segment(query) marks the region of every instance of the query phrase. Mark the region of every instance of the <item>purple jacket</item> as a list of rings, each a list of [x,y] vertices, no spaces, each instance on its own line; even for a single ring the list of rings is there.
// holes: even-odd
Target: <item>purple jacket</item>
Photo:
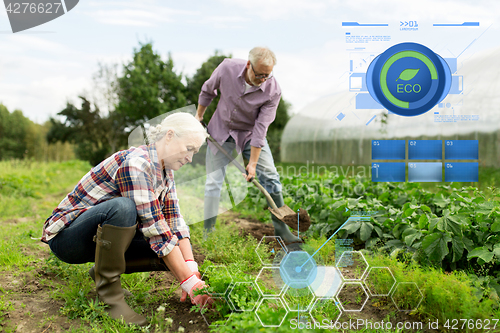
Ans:
[[[260,148],[264,146],[264,141],[269,125],[274,121],[281,94],[281,90],[274,76],[257,87],[253,86],[245,93],[245,74],[247,61],[240,59],[231,59],[227,58],[215,69],[211,76],[203,85],[199,98],[199,104],[207,107],[217,95],[217,88],[221,92],[221,97],[216,110],[209,123],[208,130],[212,137],[222,145],[231,135],[234,139],[241,152],[249,139],[251,146]]]

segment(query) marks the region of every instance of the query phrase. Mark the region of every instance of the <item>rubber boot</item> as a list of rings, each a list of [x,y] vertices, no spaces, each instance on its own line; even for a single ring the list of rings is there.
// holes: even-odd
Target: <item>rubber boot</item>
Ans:
[[[285,243],[286,244],[298,242],[303,242],[299,238],[291,233],[288,226],[282,221],[272,214],[271,213],[274,227],[274,236],[280,236]],[[275,193],[270,193],[270,195],[273,199],[277,207],[280,208],[284,206],[283,196],[281,192],[277,192]]]
[[[147,324],[146,318],[132,310],[125,301],[120,281],[120,275],[126,271],[125,253],[131,242],[136,232],[136,225],[131,227],[118,227],[110,225],[98,226],[97,234],[94,238],[96,243],[95,264],[95,274],[96,290],[100,301],[105,303],[109,306],[106,310],[113,319],[122,319],[129,324],[136,324],[142,326]]]
[[[126,269],[124,274],[129,274],[139,272],[166,271],[170,271],[169,270],[163,260],[159,258],[146,258],[142,259],[135,259],[126,261]],[[90,268],[88,273],[95,283],[95,266]],[[123,288],[123,292],[125,297],[134,296],[131,292]]]
[[[204,207],[204,240],[206,240],[208,234],[215,230],[215,226],[218,212],[220,197],[211,197],[205,196]]]
[[[89,275],[95,283],[95,265],[91,267],[88,272]],[[134,295],[131,292],[124,288],[122,288],[123,293],[125,297],[130,297]]]

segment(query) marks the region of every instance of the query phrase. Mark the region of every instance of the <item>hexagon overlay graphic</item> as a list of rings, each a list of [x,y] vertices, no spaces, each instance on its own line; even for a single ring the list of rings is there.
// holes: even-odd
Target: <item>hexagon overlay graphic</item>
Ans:
[[[233,279],[229,272],[225,266],[208,266],[205,270],[202,276],[202,280],[206,282],[210,287],[215,289],[211,294],[215,296],[223,297],[231,286]]]
[[[317,274],[317,268],[316,263],[313,257],[305,251],[295,251],[287,254],[281,262],[280,269],[280,274],[285,284],[293,288],[300,289],[305,288],[313,283]]]
[[[278,327],[282,324],[285,319],[288,312],[286,307],[283,302],[280,298],[263,298],[257,307],[255,313],[260,322],[263,327]]]
[[[415,282],[399,282],[396,286],[391,296],[392,300],[399,311],[411,311],[416,310],[421,303],[424,297],[422,293]]]
[[[255,282],[261,294],[265,297],[279,296],[283,290],[286,286],[280,275],[280,267],[263,267],[257,276]]]
[[[335,327],[335,323],[338,321],[342,314],[342,312],[335,298],[318,298],[311,307],[309,312],[314,322],[315,328],[319,328],[328,329],[332,327]]]
[[[341,275],[343,279],[348,281],[357,280],[361,280],[367,271],[369,266],[363,254],[359,251],[346,251],[342,253],[339,259],[336,263],[336,267],[338,268]]]
[[[214,303],[205,311],[203,311],[209,305],[203,305],[201,313],[207,325],[210,327],[225,326],[232,313],[228,301],[223,297],[213,297]]]
[[[337,293],[342,283],[342,278],[337,268],[332,266],[317,266],[317,273],[315,279],[310,286],[314,292],[316,297],[334,297]]]
[[[259,291],[254,282],[235,282],[228,295],[228,298],[231,303],[233,309],[238,312],[249,311],[253,311],[257,304],[261,296]]]
[[[255,250],[259,259],[264,266],[280,266],[281,260],[287,253],[287,248],[279,236],[263,236],[263,237],[257,246]]]
[[[343,312],[360,312],[363,308],[368,300],[369,296],[361,282],[344,282],[337,295],[337,299],[339,300],[339,304]]]
[[[308,311],[310,307],[314,300],[314,294],[310,287],[299,289],[287,287],[282,296],[282,297],[287,307],[290,312],[304,312]]]
[[[388,267],[371,267],[368,272],[364,280],[365,285],[372,296],[388,296],[396,283],[396,280]]]

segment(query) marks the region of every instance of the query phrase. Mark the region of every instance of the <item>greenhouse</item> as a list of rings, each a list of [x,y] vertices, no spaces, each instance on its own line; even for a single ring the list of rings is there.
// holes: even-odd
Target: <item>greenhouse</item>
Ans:
[[[449,94],[439,105],[422,115],[414,117],[403,117],[393,114],[388,114],[384,109],[357,109],[355,104],[356,94],[348,91],[324,97],[308,105],[290,120],[284,130],[282,138],[281,158],[282,162],[301,162],[312,161],[316,163],[343,165],[365,165],[371,163],[371,140],[380,139],[390,139],[479,140],[479,166],[498,166],[500,162],[499,140],[500,120],[500,68],[490,64],[496,64],[500,55],[500,47],[473,55],[467,59],[459,58],[455,74],[463,77],[460,94]],[[447,121],[435,121],[443,116],[447,117]]]

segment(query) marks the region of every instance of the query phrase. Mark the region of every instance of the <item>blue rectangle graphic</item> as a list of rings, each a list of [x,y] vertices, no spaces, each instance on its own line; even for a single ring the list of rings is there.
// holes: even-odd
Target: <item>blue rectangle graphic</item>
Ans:
[[[462,22],[464,23],[459,24],[461,23],[449,24],[451,23],[442,24],[436,23],[438,24],[433,24],[433,26],[479,26],[479,22]]]
[[[478,160],[478,140],[445,140],[445,159],[450,160],[450,159],[461,160]]]
[[[388,24],[364,24],[356,22],[342,22],[342,26],[388,26]]]
[[[442,140],[409,140],[408,145],[408,159],[413,160],[423,160],[427,159],[430,160],[442,160]]]
[[[413,162],[408,164],[408,182],[442,182],[442,163],[438,162],[418,163]]]
[[[372,140],[372,160],[405,160],[405,140]]]
[[[384,107],[373,99],[373,97],[368,93],[358,93],[355,100],[356,102],[356,109],[383,109]]]
[[[405,172],[406,164],[403,162],[390,162],[386,163],[372,163],[372,182],[405,182]]]
[[[460,162],[446,162],[445,165],[445,182],[478,182],[478,162],[472,162],[468,163]]]

